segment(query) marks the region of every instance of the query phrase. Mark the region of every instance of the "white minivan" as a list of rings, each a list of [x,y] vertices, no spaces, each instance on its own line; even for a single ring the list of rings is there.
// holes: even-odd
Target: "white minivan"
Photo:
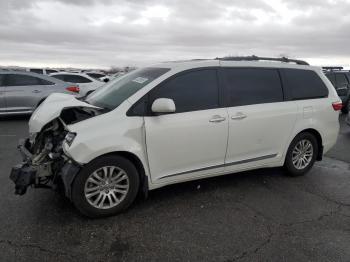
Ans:
[[[21,141],[19,147],[24,159],[23,163],[13,167],[10,177],[14,181],[17,194],[24,194],[28,186],[60,188],[82,213],[91,217],[108,216],[122,211],[132,203],[138,193],[146,194],[150,190],[175,183],[255,169],[283,166],[291,176],[303,175],[335,144],[339,129],[338,117],[342,104],[333,86],[318,67],[313,67],[300,60],[274,59],[251,57],[232,58],[165,63],[139,69],[110,82],[83,100],[66,94],[53,94],[44,101],[33,114],[29,122],[30,137]]]

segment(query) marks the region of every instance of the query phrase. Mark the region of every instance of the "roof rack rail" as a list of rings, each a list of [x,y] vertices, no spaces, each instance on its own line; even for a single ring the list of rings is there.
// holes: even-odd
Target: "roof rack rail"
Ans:
[[[290,59],[286,57],[277,58],[265,57],[260,57],[253,55],[251,56],[231,56],[220,58],[215,58],[216,60],[229,61],[275,61],[287,63],[295,63],[299,65],[309,65],[306,61],[293,59]]]
[[[322,69],[328,71],[326,70],[331,71],[339,71],[345,69],[341,66],[336,66],[338,67],[334,66],[326,66],[322,67]]]

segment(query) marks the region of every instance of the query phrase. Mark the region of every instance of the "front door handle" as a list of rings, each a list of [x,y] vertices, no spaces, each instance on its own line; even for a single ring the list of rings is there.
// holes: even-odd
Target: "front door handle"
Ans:
[[[40,93],[42,91],[38,90],[34,90],[31,92],[36,93]]]
[[[222,122],[226,120],[226,118],[219,115],[215,115],[208,121],[212,123],[217,123]]]
[[[243,114],[245,113],[239,112],[238,113],[230,118],[233,120],[239,120],[243,119],[247,117],[247,115]]]

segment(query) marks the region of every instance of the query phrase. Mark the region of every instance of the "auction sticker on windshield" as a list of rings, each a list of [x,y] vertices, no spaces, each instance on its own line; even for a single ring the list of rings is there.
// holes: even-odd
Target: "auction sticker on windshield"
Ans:
[[[137,83],[142,84],[146,82],[147,80],[148,82],[148,78],[138,77],[133,80],[132,81]]]

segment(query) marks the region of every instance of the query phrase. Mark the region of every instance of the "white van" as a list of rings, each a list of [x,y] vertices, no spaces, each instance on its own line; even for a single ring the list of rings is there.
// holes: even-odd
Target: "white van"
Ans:
[[[22,141],[19,146],[25,161],[12,169],[11,179],[16,183],[16,194],[24,194],[29,185],[52,187],[62,184],[66,195],[84,215],[97,217],[115,214],[127,208],[134,200],[138,193],[181,182],[260,168],[283,167],[293,176],[303,175],[335,144],[339,129],[338,117],[342,104],[333,86],[318,67],[309,66],[305,61],[251,57],[234,58],[166,63],[136,70],[108,83],[82,101],[66,94],[54,94],[48,97],[33,114],[29,122],[30,138]],[[272,60],[275,62],[263,62],[259,60]]]

